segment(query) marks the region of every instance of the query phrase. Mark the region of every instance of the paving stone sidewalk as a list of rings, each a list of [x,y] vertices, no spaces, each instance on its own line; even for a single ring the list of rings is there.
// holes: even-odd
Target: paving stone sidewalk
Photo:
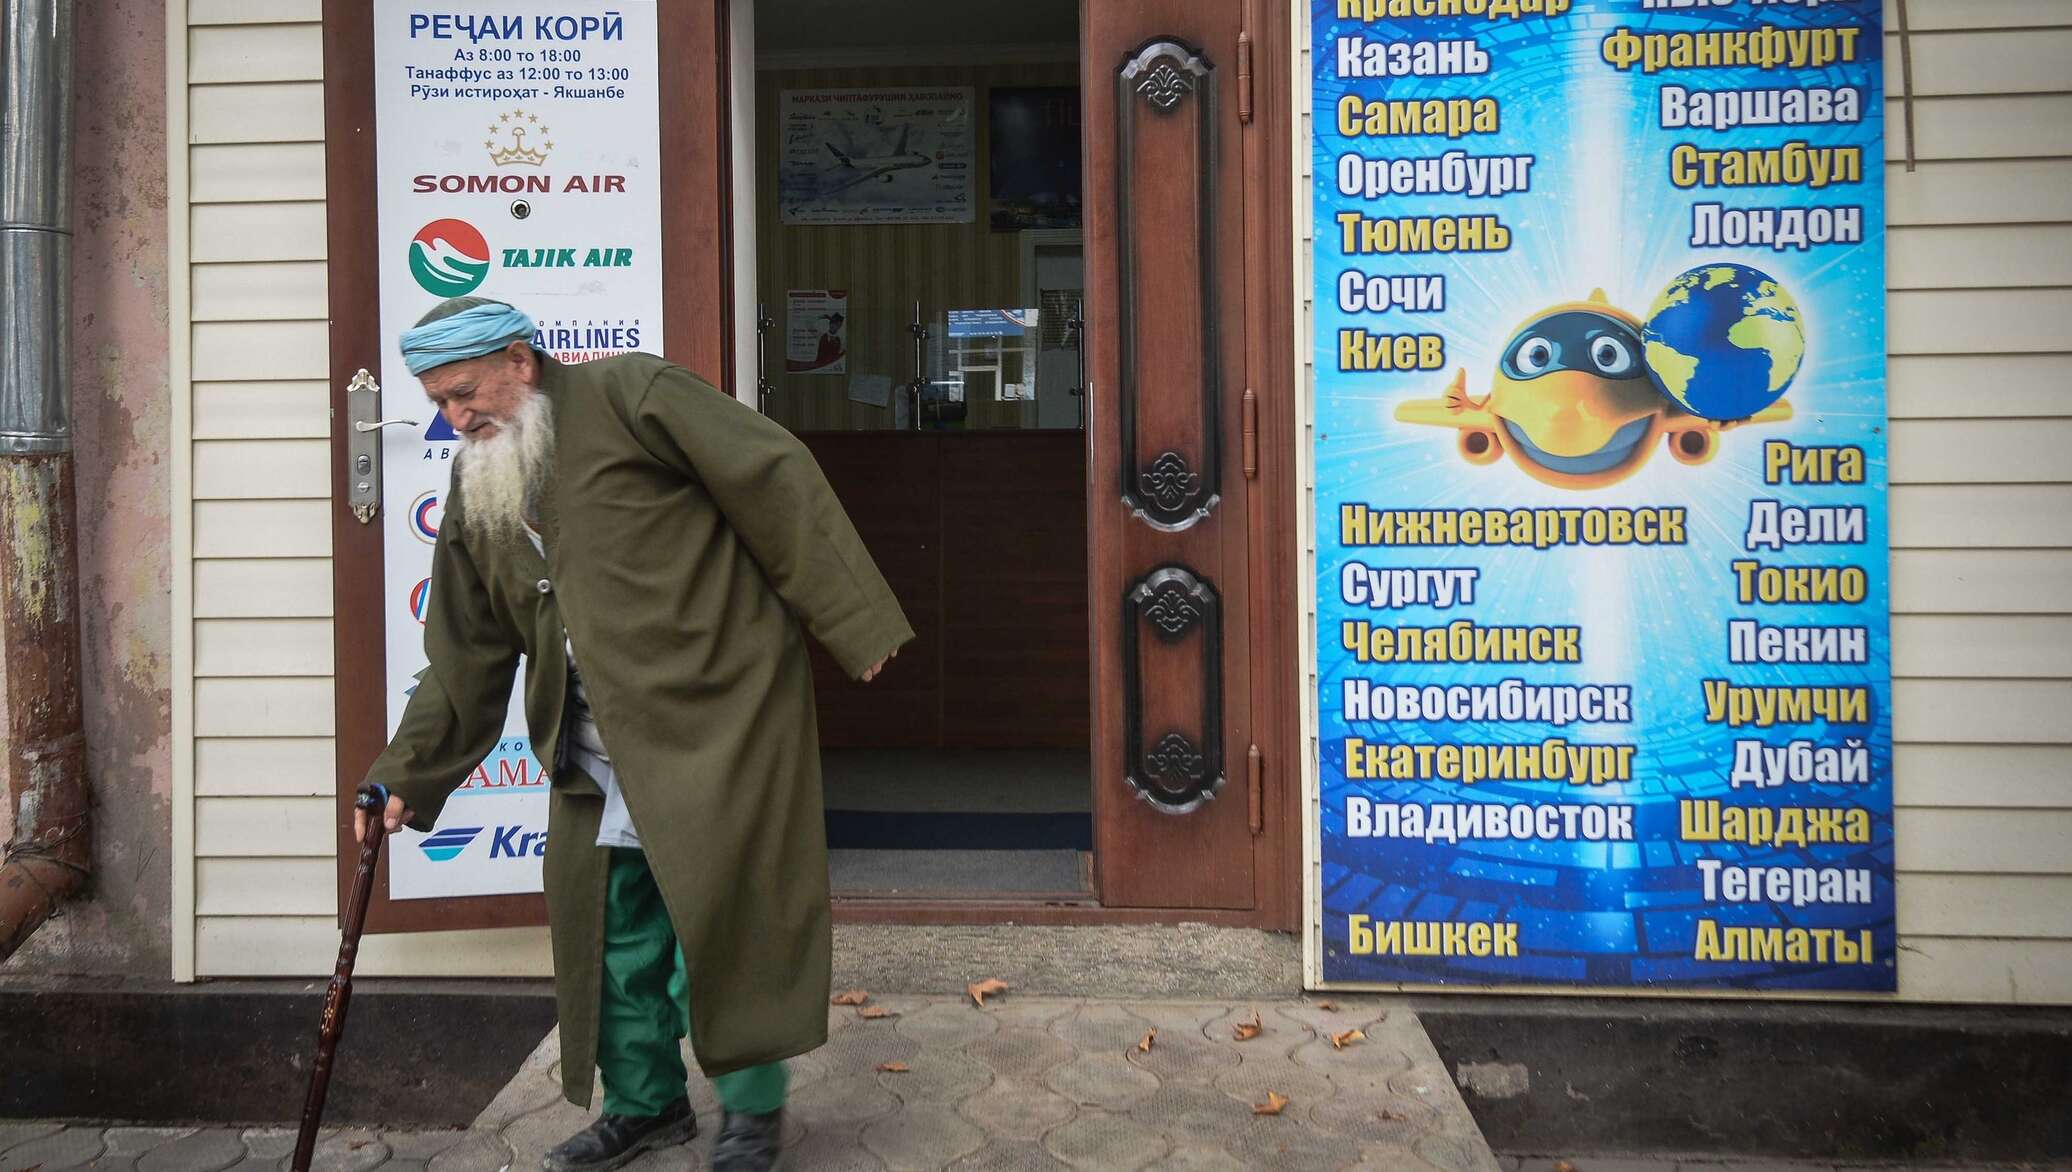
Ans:
[[[1901,1169],[1948,1172],[2064,1172],[2065,1164],[1994,1163],[1964,1164],[1949,1162],[1893,1163],[1738,1159],[1716,1155],[1582,1156],[1565,1157],[1503,1156],[1499,1161],[1504,1172],[1884,1172]]]
[[[1414,1014],[1376,999],[1336,997],[1335,1011],[1314,1000],[1251,1003],[1125,1002],[1007,996],[977,1008],[969,998],[886,996],[869,1001],[892,1016],[866,1019],[857,1008],[831,1007],[829,1045],[793,1061],[784,1168],[789,1172],[931,1172],[953,1169],[1359,1170],[1363,1172],[1501,1172]],[[560,1097],[558,1036],[551,1034],[470,1128],[439,1132],[331,1131],[319,1145],[315,1167],[327,1172],[533,1172],[545,1150],[590,1121]],[[105,1128],[0,1122],[0,1172],[52,1172],[85,1167],[122,1172],[260,1172],[285,1166],[292,1130]],[[718,1110],[704,1079],[693,1079],[702,1135],[687,1145],[644,1155],[629,1172],[678,1172],[705,1167]],[[1258,1012],[1259,1036],[1238,1042],[1233,1033]],[[1272,1095],[1288,1100],[1277,1116],[1253,1113]],[[1354,1029],[1366,1036],[1339,1049],[1331,1039]]]

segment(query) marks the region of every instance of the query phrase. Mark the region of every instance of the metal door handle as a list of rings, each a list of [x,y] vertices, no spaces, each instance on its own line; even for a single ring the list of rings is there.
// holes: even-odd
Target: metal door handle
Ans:
[[[356,374],[347,387],[347,417],[352,423],[352,433],[348,435],[349,486],[348,503],[356,519],[364,525],[371,523],[379,511],[381,499],[381,430],[388,426],[412,423],[408,420],[380,420],[380,386],[364,367]]]

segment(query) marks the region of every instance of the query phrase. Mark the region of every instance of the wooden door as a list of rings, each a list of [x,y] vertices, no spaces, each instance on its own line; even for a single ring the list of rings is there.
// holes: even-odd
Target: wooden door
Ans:
[[[1246,177],[1250,66],[1244,45],[1246,0],[1088,0],[1083,7],[1088,338],[1090,346],[1089,509],[1097,884],[1105,907],[1250,909],[1261,908],[1259,833],[1263,822],[1251,697],[1253,672],[1251,530],[1255,487],[1244,463],[1248,383]]]
[[[383,564],[383,526],[357,518],[350,506],[346,388],[359,368],[379,369],[383,350],[396,344],[379,331],[378,254],[376,135],[411,132],[411,127],[380,128],[375,119],[373,0],[323,0],[323,14],[332,417],[332,492],[337,830],[341,910],[358,854],[351,836],[352,793],[385,743],[387,691],[384,645]],[[731,391],[732,364],[727,360],[731,323],[729,127],[730,119],[727,0],[672,0],[659,8],[659,30],[663,277],[663,354]],[[386,852],[366,921],[370,933],[544,924],[544,899],[538,895],[504,895],[457,899],[390,900]],[[410,502],[390,500],[382,508],[405,508]]]

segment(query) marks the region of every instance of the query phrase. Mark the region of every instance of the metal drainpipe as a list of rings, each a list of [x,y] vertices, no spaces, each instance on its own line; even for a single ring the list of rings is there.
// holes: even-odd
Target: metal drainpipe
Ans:
[[[74,471],[69,412],[71,135],[73,0],[0,0],[0,255],[0,765],[15,823],[0,866],[0,963],[54,912],[59,900],[82,889],[90,875],[89,794],[81,700]]]

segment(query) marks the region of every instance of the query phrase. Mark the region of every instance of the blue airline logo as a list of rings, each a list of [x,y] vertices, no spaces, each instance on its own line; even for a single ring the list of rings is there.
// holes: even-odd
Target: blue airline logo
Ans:
[[[490,827],[489,859],[506,859],[539,858],[544,856],[548,836],[546,831],[529,829],[522,824]],[[457,827],[437,830],[417,844],[431,862],[447,862],[457,857],[483,833],[484,827]]]
[[[436,830],[418,843],[419,848],[432,862],[446,862],[458,856],[483,831],[482,827],[456,827]]]
[[[521,824],[496,827],[491,842],[490,859],[505,858],[543,857],[548,836],[544,830],[529,830]]]

